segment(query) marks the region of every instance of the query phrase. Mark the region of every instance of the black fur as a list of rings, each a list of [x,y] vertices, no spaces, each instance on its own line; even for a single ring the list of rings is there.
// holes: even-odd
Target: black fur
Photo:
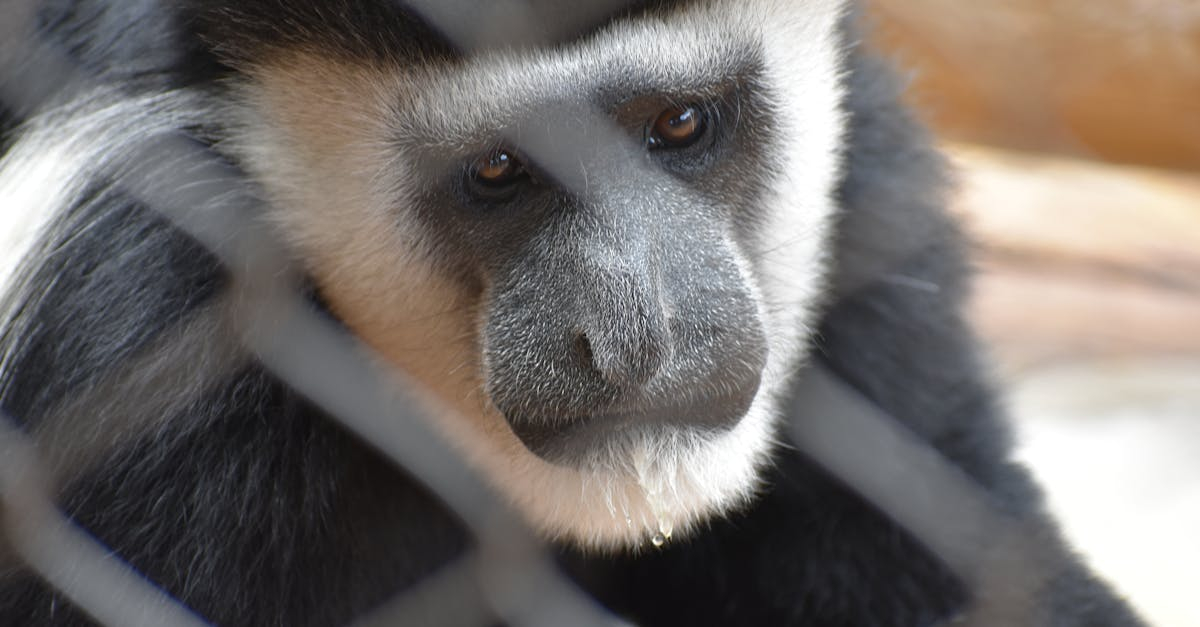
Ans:
[[[180,322],[224,307],[229,277],[203,248],[117,188],[102,181],[59,219],[54,241],[43,247],[35,279],[45,292],[20,304],[33,324],[5,329],[1,340],[14,359],[0,376],[0,407],[30,431],[70,409],[63,401],[121,384],[169,412],[133,442],[92,462],[90,470],[62,490],[61,508],[140,571],[208,619],[220,625],[333,625],[346,623],[427,575],[469,545],[466,534],[429,494],[235,347],[220,359],[238,366],[210,380],[196,396],[165,403],[173,388],[128,377],[121,369],[153,351]],[[1010,445],[959,309],[967,273],[960,238],[943,211],[944,167],[921,130],[898,104],[898,84],[886,67],[849,42],[851,121],[833,280],[835,298],[825,313],[815,349],[821,363],[933,446],[990,492],[1001,511],[1017,520],[1045,521],[1038,493],[1023,470],[1005,461]],[[692,538],[638,556],[599,558],[561,549],[563,568],[611,609],[641,625],[734,625],[925,626],[947,621],[968,607],[975,593],[913,537],[803,455],[780,449],[761,500]],[[452,58],[456,51],[411,14],[364,0],[336,2],[318,16],[310,3],[230,2],[219,12],[178,20],[157,2],[54,1],[44,13],[45,33],[88,71],[140,90],[203,83],[267,46],[300,42],[360,56],[396,53]],[[1133,626],[1139,620],[1068,556],[1040,600],[1049,626]],[[0,625],[88,625],[86,617],[34,577],[6,564],[0,579]],[[798,382],[791,420],[804,420],[804,381]],[[221,60],[207,55],[194,36],[223,43]],[[325,32],[299,27],[324,19],[342,27]],[[221,19],[239,23],[238,36],[225,36]],[[102,404],[87,407],[89,414],[117,411]],[[912,289],[914,279],[938,289]]]
[[[0,105],[0,154],[7,152],[14,140],[14,132],[17,126],[17,115],[7,107]]]

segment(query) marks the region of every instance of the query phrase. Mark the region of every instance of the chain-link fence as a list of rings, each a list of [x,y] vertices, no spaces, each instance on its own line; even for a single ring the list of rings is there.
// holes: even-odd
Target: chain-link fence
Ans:
[[[545,548],[511,508],[418,415],[411,381],[384,367],[341,328],[312,311],[301,294],[299,277],[269,230],[253,220],[258,202],[239,172],[205,146],[176,131],[165,130],[146,143],[130,146],[101,165],[127,194],[151,208],[213,252],[233,277],[222,304],[206,318],[187,318],[158,341],[172,345],[154,346],[89,387],[84,398],[64,399],[56,413],[60,429],[88,429],[90,414],[122,434],[155,428],[154,414],[166,410],[128,392],[151,377],[185,395],[205,389],[203,381],[236,366],[233,347],[229,363],[183,364],[164,362],[165,356],[187,354],[187,342],[212,342],[215,328],[399,466],[425,484],[465,524],[475,540],[471,551],[358,621],[363,625],[417,624],[609,625],[622,623],[562,574]],[[955,624],[1002,625],[1028,624],[1059,553],[1042,545],[1054,532],[1014,520],[997,509],[991,496],[958,468],[830,371],[814,364],[801,375],[805,406],[788,425],[790,442],[909,531],[969,585],[974,605]],[[45,429],[29,434],[17,416],[0,421],[0,479],[4,532],[14,555],[0,554],[0,559],[17,559],[94,619],[106,625],[185,626],[206,622],[135,571],[54,506],[61,467],[102,456],[114,442],[102,437],[81,437],[71,450],[54,450]],[[72,106],[73,95],[102,93],[105,87],[42,38],[36,28],[36,2],[10,0],[0,6],[0,101],[23,118],[52,120],[57,108]],[[407,4],[469,55],[502,45],[532,45],[573,32],[620,7],[621,2],[606,0],[550,8],[521,0],[485,3],[418,0]],[[572,164],[593,147],[540,141],[533,135],[518,146],[541,164]],[[586,124],[588,137],[620,149],[624,139],[599,112],[586,120],[570,119],[574,132]],[[612,184],[602,180],[577,180],[575,168],[551,173],[568,188]],[[885,268],[924,247],[925,242],[910,242],[871,267]]]

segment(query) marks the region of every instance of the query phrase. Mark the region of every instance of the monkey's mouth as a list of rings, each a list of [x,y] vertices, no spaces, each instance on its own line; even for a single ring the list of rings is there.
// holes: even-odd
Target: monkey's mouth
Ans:
[[[506,418],[513,431],[529,451],[554,464],[575,467],[602,464],[614,457],[620,457],[621,449],[635,442],[649,438],[663,442],[692,437],[703,437],[723,433],[735,427],[750,408],[759,387],[759,376],[739,388],[735,394],[705,398],[683,404],[637,405],[628,409],[611,409],[587,415],[570,417],[515,415],[506,413]]]

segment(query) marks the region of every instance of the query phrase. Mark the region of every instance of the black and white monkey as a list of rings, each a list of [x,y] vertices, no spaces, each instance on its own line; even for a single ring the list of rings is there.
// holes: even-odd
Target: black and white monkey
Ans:
[[[613,613],[639,625],[929,626],[954,622],[997,593],[965,581],[916,537],[791,442],[788,425],[814,419],[803,366],[834,374],[977,483],[1003,517],[1038,530],[1045,572],[1015,574],[1040,581],[1018,615],[1039,626],[1130,626],[1141,622],[1058,541],[1026,472],[1008,460],[1010,445],[960,309],[966,264],[955,228],[943,214],[944,168],[922,131],[898,103],[899,82],[861,47],[842,0],[651,0],[564,9],[552,2],[405,2],[398,0],[45,0],[22,12],[34,41],[84,78],[60,89],[40,89],[49,105],[22,103],[43,68],[9,48],[0,93],[6,94],[0,196],[2,310],[0,406],[48,458],[60,508],[145,576],[202,616],[220,625],[332,625],[348,623],[467,550],[471,538],[433,496],[264,367],[222,314],[243,288],[235,273],[136,192],[146,177],[126,163],[133,147],[182,133],[240,172],[264,207],[253,218],[282,240],[302,272],[311,304],[432,394],[432,424],[554,548],[563,570]],[[0,550],[0,625],[86,625],[88,616]],[[187,184],[187,174],[165,162],[153,177]],[[518,20],[497,19],[496,6],[521,8]]]

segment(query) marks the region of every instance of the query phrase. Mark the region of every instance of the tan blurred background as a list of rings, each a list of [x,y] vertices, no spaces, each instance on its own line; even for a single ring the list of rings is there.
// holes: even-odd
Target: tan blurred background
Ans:
[[[976,245],[980,274],[971,313],[990,348],[1018,424],[1019,454],[1041,479],[1068,535],[1089,560],[1156,625],[1200,627],[1200,605],[1192,598],[1200,588],[1200,0],[1008,0],[999,3],[958,0],[873,0],[876,44],[912,73],[909,97],[934,128],[957,166],[960,188],[953,202]]]

